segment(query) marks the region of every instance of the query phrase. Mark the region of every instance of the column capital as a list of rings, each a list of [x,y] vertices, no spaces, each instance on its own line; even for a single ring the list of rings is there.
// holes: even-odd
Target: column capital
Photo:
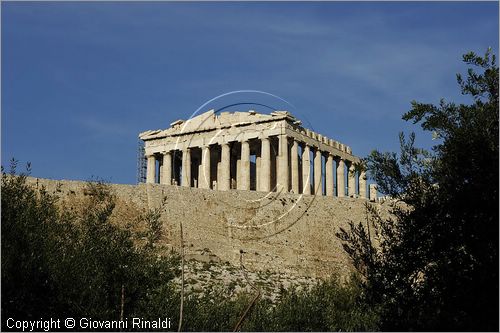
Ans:
[[[264,141],[262,140],[267,140],[267,142],[270,138],[269,136],[265,135],[260,135],[259,138],[259,140]]]

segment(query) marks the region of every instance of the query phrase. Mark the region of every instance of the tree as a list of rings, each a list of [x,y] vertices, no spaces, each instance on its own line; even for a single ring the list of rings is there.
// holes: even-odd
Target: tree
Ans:
[[[498,237],[499,229],[498,202],[499,167],[498,154],[498,79],[499,73],[495,57],[489,48],[483,58],[471,52],[462,57],[469,67],[465,81],[458,73],[457,80],[463,94],[471,97],[472,103],[467,105],[441,101],[439,105],[412,102],[411,110],[403,115],[403,119],[420,125],[425,131],[431,131],[437,143],[430,152],[414,147],[415,134],[411,134],[408,141],[401,133],[401,154],[374,151],[365,159],[367,169],[383,193],[393,198],[391,210],[392,218],[384,219],[371,207],[366,207],[371,213],[370,223],[379,239],[379,244],[375,247],[363,225],[350,224],[349,230],[342,229],[338,235],[344,242],[344,247],[365,279],[364,285],[367,291],[367,301],[381,308],[382,328],[386,330],[498,330]]]
[[[56,195],[49,193],[43,188],[38,189],[26,182],[26,174],[15,175],[16,162],[13,160],[10,174],[5,173],[2,168],[1,188],[2,271],[2,317],[20,320],[37,320],[44,318],[84,317],[99,320],[118,320],[123,316],[153,318],[176,311],[170,300],[176,297],[173,288],[170,283],[178,271],[176,258],[161,253],[155,246],[158,241],[158,224],[159,214],[150,211],[144,218],[150,228],[146,231],[148,238],[145,246],[140,246],[137,236],[128,228],[111,223],[110,218],[116,205],[116,198],[110,186],[101,182],[89,182],[84,190],[85,196],[81,212],[73,210],[61,203]],[[1,328],[8,329],[4,320]]]

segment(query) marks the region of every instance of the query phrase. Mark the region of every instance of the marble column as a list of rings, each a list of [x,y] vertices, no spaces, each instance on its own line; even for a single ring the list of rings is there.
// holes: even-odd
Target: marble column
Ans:
[[[260,169],[259,171],[261,179],[260,180],[260,191],[270,192],[271,172],[271,158],[270,143],[269,138],[261,138],[261,154]]]
[[[356,175],[355,171],[356,172],[355,168],[354,163],[351,162],[349,167],[348,178],[348,190],[349,196],[354,197],[356,194],[356,183],[355,179]]]
[[[171,185],[172,181],[172,156],[170,151],[168,151],[163,154],[163,162],[162,173],[160,177],[161,184],[170,185]]]
[[[221,146],[221,164],[220,173],[218,177],[218,189],[224,191],[226,191],[230,189],[230,147],[228,143],[223,143]]]
[[[310,147],[306,144],[305,143],[302,155],[302,162],[303,184],[303,194],[305,194],[310,195],[311,193],[311,177],[310,166],[311,168],[310,161]]]
[[[146,183],[155,183],[156,181],[155,176],[156,178],[156,159],[154,155],[150,155],[148,156],[147,157],[147,168],[146,179]]]
[[[317,195],[322,195],[322,153],[319,149],[315,149],[314,158],[314,194]]]
[[[161,184],[161,177],[163,174],[163,158],[160,160],[158,160],[158,167],[156,181],[154,182]]]
[[[248,141],[242,141],[241,144],[241,160],[240,165],[241,169],[239,182],[237,183],[238,189],[245,190],[250,190],[250,146]]]
[[[236,185],[235,189],[240,189],[241,185],[242,171],[241,162],[241,157],[242,156],[238,157],[235,156],[236,161],[235,170],[236,178],[234,182],[235,186]],[[233,188],[232,186],[231,188]]]
[[[256,191],[261,191],[260,187],[261,169],[261,158],[260,156],[256,156],[255,162],[256,164],[256,171],[255,175],[256,187]]]
[[[370,184],[369,187],[369,191],[370,201],[374,201],[374,203],[377,199],[377,185],[375,184]]]
[[[326,174],[326,195],[329,196],[333,196],[334,194],[334,187],[333,166],[333,156],[329,153],[327,158],[325,167],[326,169],[325,176]]]
[[[191,153],[189,148],[183,150],[182,157],[182,186],[189,187],[191,186]]]
[[[360,172],[359,183],[359,194],[361,198],[366,199],[367,197],[367,183],[366,181],[367,179],[365,170]]]
[[[298,194],[299,192],[299,173],[298,152],[298,143],[295,139],[293,142],[291,149],[291,188],[293,192],[293,193]]]
[[[202,161],[199,176],[198,174],[199,182],[199,187],[201,188],[210,189],[211,187],[210,181],[211,177],[210,168],[211,162],[210,153],[210,147],[207,145],[202,148]]]
[[[343,159],[339,157],[338,161],[337,170],[337,196],[340,197],[344,197],[345,195],[345,163]]]
[[[289,178],[288,155],[288,141],[287,136],[282,134],[283,135],[279,135],[279,143],[278,160],[279,158],[278,167],[278,179],[277,190],[279,191],[288,192],[289,188]]]

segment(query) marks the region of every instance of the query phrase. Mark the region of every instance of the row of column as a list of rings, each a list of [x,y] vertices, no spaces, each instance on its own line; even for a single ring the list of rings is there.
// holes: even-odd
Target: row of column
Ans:
[[[255,190],[268,192],[274,190],[271,186],[271,168],[276,162],[276,191],[290,191],[297,193],[335,196],[334,173],[334,160],[336,160],[337,186],[337,196],[342,197],[346,195],[352,196],[356,195],[356,177],[359,185],[359,197],[367,198],[366,181],[365,171],[356,172],[354,163],[345,160],[328,152],[323,152],[306,144],[302,144],[302,155],[299,159],[299,142],[293,138],[290,144],[286,135],[278,135],[278,153],[275,160],[272,159],[270,137],[265,137],[260,140],[260,155],[255,158],[256,169]],[[229,190],[231,186],[231,156],[229,143],[222,143],[220,150],[220,167],[217,168],[216,190]],[[249,141],[242,141],[240,158],[237,165],[238,169],[237,189],[250,190],[251,179],[250,145]],[[203,146],[201,150],[201,162],[198,175],[198,187],[208,189],[214,187],[211,183],[211,146]],[[191,149],[187,148],[182,153],[182,169],[181,186],[191,186]],[[172,151],[163,153],[160,182],[164,184],[172,184]],[[156,156],[151,154],[148,158],[146,183],[154,183],[156,176]],[[347,194],[345,183],[345,168],[348,168]],[[325,156],[325,173],[322,172],[322,156]],[[313,150],[313,165],[311,169],[310,151]],[[323,177],[325,177],[325,191],[323,192]],[[311,180],[314,179],[314,185],[311,189]]]
[[[359,196],[363,198],[367,198],[366,181],[366,173],[362,170],[357,174],[354,163],[346,161],[342,158],[333,156],[330,152],[323,152],[318,149],[314,149],[313,156],[313,170],[314,178],[311,172],[310,159],[311,151],[311,147],[305,144],[302,151],[302,170],[299,170],[298,142],[294,140],[291,149],[291,169],[291,190],[295,193],[299,193],[299,172],[302,172],[303,187],[301,193],[306,194],[314,194],[318,195],[335,196],[334,171],[334,160],[337,160],[336,174],[337,172],[337,197],[344,197],[345,195],[356,196],[356,178],[358,178],[359,190]],[[325,179],[325,191],[323,191],[323,187],[322,156],[325,155],[325,171],[324,175]],[[346,194],[345,173],[346,164],[348,164],[348,185]],[[282,177],[282,186],[287,188],[286,177]],[[311,180],[314,179],[314,185],[311,192]],[[282,171],[286,174],[286,169]]]

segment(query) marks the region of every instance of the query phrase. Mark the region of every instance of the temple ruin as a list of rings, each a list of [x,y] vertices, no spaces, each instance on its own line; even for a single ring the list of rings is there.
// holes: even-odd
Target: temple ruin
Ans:
[[[146,182],[225,191],[231,190],[291,192],[296,194],[367,198],[367,185],[365,172],[355,167],[361,160],[353,154],[349,146],[303,127],[300,121],[286,111],[275,111],[270,114],[261,114],[252,110],[245,112],[223,112],[217,115],[213,109],[188,120],[178,120],[172,123],[170,128],[163,130],[150,130],[140,134],[139,138],[144,141],[145,154],[147,161]]]

